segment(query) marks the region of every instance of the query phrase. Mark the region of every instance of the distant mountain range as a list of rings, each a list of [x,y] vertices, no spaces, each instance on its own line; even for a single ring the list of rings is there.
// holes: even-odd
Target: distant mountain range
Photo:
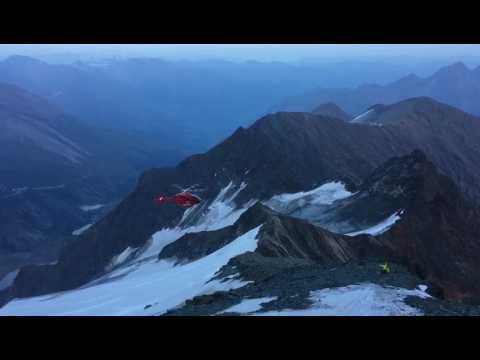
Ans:
[[[307,92],[302,95],[291,97],[286,99],[278,105],[273,107],[270,111],[305,111],[310,112],[323,103],[332,102],[354,116],[358,115],[365,109],[376,104],[392,104],[402,100],[414,97],[426,96],[476,115],[480,115],[480,66],[474,69],[470,69],[460,62],[441,68],[432,75],[424,78],[411,74],[391,83],[384,85],[363,85],[353,89],[318,88]]]
[[[64,112],[44,99],[16,86],[0,83],[0,184],[0,260],[0,275],[30,261],[41,262],[55,259],[59,249],[72,231],[92,222],[98,212],[84,211],[79,207],[86,205],[108,203],[123,196],[134,186],[138,174],[145,169],[162,162],[168,164],[169,160],[161,159],[169,154],[154,153],[134,137],[128,137],[114,131],[103,131]]]
[[[129,137],[135,138],[142,142],[144,147],[163,154],[170,162],[177,160],[187,152],[182,152],[182,146],[174,142],[170,134],[178,128],[176,122],[169,119],[159,106],[152,104],[155,99],[156,94],[152,94],[155,98],[145,96],[145,92],[133,88],[127,83],[116,80],[96,67],[49,64],[33,58],[22,56],[12,56],[0,62],[0,81],[20,87],[43,98],[64,111],[80,119],[83,123],[124,138]]]
[[[443,299],[470,302],[480,301],[478,283],[480,256],[478,245],[480,187],[477,181],[478,173],[480,122],[478,118],[460,110],[426,97],[419,97],[386,106],[375,106],[366,121],[345,121],[334,117],[298,112],[281,112],[264,116],[247,128],[240,128],[224,141],[205,153],[187,158],[176,167],[149,170],[141,177],[135,190],[114,209],[62,250],[57,264],[23,267],[1,294],[5,301],[73,289],[90,282],[90,286],[66,293],[72,304],[83,296],[116,292],[116,298],[132,284],[146,284],[128,307],[134,313],[162,313],[186,302],[176,309],[204,313],[221,310],[243,299],[257,297],[278,298],[278,309],[290,308],[294,296],[304,300],[294,306],[309,307],[305,294],[323,287],[352,285],[361,280],[410,288],[422,282],[428,285],[430,295],[423,294],[415,302],[440,311]],[[152,199],[160,193],[171,193],[173,184],[184,186],[197,184],[204,189],[202,204],[185,211],[173,205],[157,206]],[[390,261],[397,270],[383,279],[375,269],[382,261]],[[4,309],[19,312],[30,300],[10,302]],[[194,297],[207,291],[206,285],[220,281],[216,288],[225,290],[210,295]],[[253,286],[231,288],[233,274],[235,279],[254,281]],[[186,276],[188,285],[177,283],[179,276]],[[340,111],[334,105],[319,110],[331,110]],[[318,284],[314,281],[297,281],[318,277]],[[176,297],[161,298],[173,291]]]
[[[439,66],[412,66],[364,62],[360,61],[332,63],[294,65],[277,62],[265,63],[253,61],[238,63],[223,61],[172,61],[144,58],[108,61],[100,65],[78,62],[70,64],[52,64],[25,56],[11,56],[0,62],[0,81],[18,86],[40,96],[86,123],[109,131],[114,130],[137,136],[145,146],[169,155],[174,160],[178,160],[189,154],[205,150],[227,137],[239,126],[249,126],[259,117],[266,114],[271,105],[279,102],[287,96],[299,94],[320,84],[325,87],[354,86],[369,81],[383,83],[394,80],[414,68],[428,74]],[[374,104],[368,102],[361,109]],[[313,111],[313,106],[304,111]],[[342,103],[334,102],[343,107]]]

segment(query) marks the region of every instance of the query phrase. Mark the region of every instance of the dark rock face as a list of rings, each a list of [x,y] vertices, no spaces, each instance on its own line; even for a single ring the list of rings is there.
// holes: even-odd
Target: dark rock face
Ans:
[[[374,258],[375,254],[380,255],[382,250],[373,237],[363,236],[361,242],[351,237],[331,233],[323,229],[302,220],[282,215],[273,211],[264,205],[258,203],[246,211],[233,225],[214,231],[205,231],[196,233],[186,234],[176,241],[166,246],[159,255],[159,259],[176,258],[180,262],[195,260],[210,254],[224,246],[255,227],[262,225],[258,234],[258,246],[256,252],[268,257],[282,257],[300,259],[313,263],[326,264],[345,263],[362,255]]]
[[[411,155],[398,158],[393,158],[377,169],[364,183],[360,188],[365,192],[388,199],[398,208],[404,208],[404,213],[400,220],[387,232],[376,237],[385,256],[408,265],[410,270],[433,285],[437,294],[452,300],[462,300],[469,301],[473,298],[480,300],[479,284],[480,265],[480,210],[465,199],[454,182],[449,178],[439,173],[434,165],[419,151],[414,151]]]
[[[411,270],[438,287],[438,292],[451,300],[458,300],[469,301],[473,299],[480,300],[480,221],[480,210],[464,200],[454,183],[448,178],[438,174],[435,170],[429,170],[424,177],[418,178],[417,191],[406,211],[406,216],[388,232],[379,237],[381,242],[392,249],[395,258],[399,259],[408,264]]]
[[[373,119],[374,122],[391,126],[406,137],[418,144],[418,146],[436,166],[440,172],[452,178],[459,187],[461,191],[470,200],[476,200],[479,204],[480,194],[477,180],[480,175],[480,170],[477,164],[480,157],[480,145],[478,141],[480,137],[480,119],[452,107],[439,103],[428,98],[417,98],[403,101],[397,104],[388,106]]]
[[[228,264],[221,269],[217,277],[218,279],[235,274],[240,274],[242,279],[249,281],[260,282],[270,278],[275,275],[284,271],[312,265],[313,262],[305,259],[290,257],[271,257],[262,255],[258,252],[247,252],[231,259]]]
[[[375,237],[364,235],[353,237],[341,236],[291,218],[279,216],[270,218],[261,229],[258,250],[260,254],[268,256],[288,256],[300,258],[323,264],[344,263],[354,260],[388,259],[406,264],[410,270],[432,285],[438,293],[451,300],[461,300],[469,302],[480,300],[480,223],[479,208],[466,201],[452,180],[438,172],[432,162],[420,151],[414,151],[411,155],[390,160],[376,170],[360,187],[364,192],[369,192],[373,196],[379,196],[404,209],[403,217],[388,232]]]
[[[473,207],[463,197],[452,180],[440,174],[422,152],[416,150],[409,156],[393,158],[377,169],[360,187],[363,191],[399,200],[406,210],[402,218],[390,231],[375,237],[364,235],[349,237],[337,235],[298,220],[272,213],[259,233],[259,245],[255,253],[246,253],[231,260],[221,271],[217,278],[239,273],[242,279],[255,282],[250,285],[224,293],[217,293],[205,298],[200,296],[187,303],[182,308],[170,311],[167,315],[182,315],[214,314],[239,303],[242,299],[277,296],[277,300],[262,306],[262,310],[299,309],[306,308],[310,305],[307,298],[309,291],[318,288],[336,287],[365,282],[408,288],[413,288],[421,284],[428,284],[428,292],[437,298],[423,299],[408,296],[406,303],[419,309],[427,315],[479,315],[480,233],[478,208]],[[392,270],[387,275],[381,272],[379,263],[389,261]]]
[[[348,226],[355,225],[355,228],[368,228],[368,224],[376,224],[397,212],[406,209],[418,192],[419,182],[431,172],[435,171],[433,164],[427,161],[425,155],[420,150],[416,150],[410,155],[402,158],[396,157],[389,160],[378,168],[358,187],[359,191],[351,197],[333,207],[331,211],[323,216],[326,218],[330,217],[341,223],[344,222],[349,224]]]
[[[407,267],[394,263],[390,263],[391,271],[387,274],[383,274],[380,270],[380,262],[352,262],[338,266],[326,267],[309,263],[302,263],[290,258],[270,258],[254,253],[246,253],[231,260],[221,271],[225,274],[232,272],[240,273],[242,279],[255,282],[244,287],[226,292],[218,292],[210,295],[198,296],[186,302],[184,306],[168,311],[165,316],[239,315],[236,313],[220,313],[246,299],[266,297],[277,297],[277,299],[263,303],[260,312],[298,309],[308,309],[311,305],[309,298],[310,291],[346,286],[354,284],[371,283],[386,287],[395,287],[413,289],[419,286],[428,284],[427,293],[432,287],[422,279],[408,271]],[[480,306],[455,302],[440,299],[435,297],[429,298],[422,298],[414,296],[407,296],[403,301],[408,305],[417,309],[427,316],[480,316]]]
[[[263,138],[266,149],[260,148],[256,152],[265,154],[264,159],[258,159],[269,172],[264,173],[257,170],[252,175],[254,181],[258,182],[257,188],[266,188],[264,198],[268,198],[275,193],[293,192],[314,187],[318,183],[333,179],[346,179],[358,184],[379,165],[397,152],[408,151],[414,146],[407,141],[402,141],[391,134],[369,127],[356,126],[337,119],[316,116],[306,113],[278,113],[262,118],[247,130],[247,135]],[[378,152],[379,148],[383,148],[383,152]],[[258,172],[259,176],[253,177]],[[268,180],[261,185],[263,180]]]
[[[392,158],[370,175],[359,188],[360,192],[338,210],[337,215],[344,216],[348,214],[374,213],[388,208],[388,212],[404,209],[401,219],[387,232],[374,238],[382,256],[408,265],[410,270],[432,284],[438,296],[443,296],[451,300],[462,300],[469,301],[473,298],[480,300],[479,282],[480,268],[480,211],[478,207],[467,201],[454,182],[449,178],[439,173],[436,167],[422,152],[418,150],[407,156]],[[372,247],[364,250],[371,254]]]
[[[424,299],[417,297],[408,297],[405,299],[405,303],[411,306],[413,306],[419,309],[427,316],[480,316],[480,306],[443,300],[434,299],[430,298]]]
[[[275,257],[292,257],[307,260],[316,263],[325,265],[339,263],[345,263],[357,258],[362,254],[373,257],[378,254],[377,247],[379,247],[374,238],[365,236],[362,237],[362,242],[358,241],[351,237],[331,233],[323,229],[303,221],[284,216],[278,216],[270,219],[260,230],[258,247],[256,251],[264,256]]]
[[[271,217],[275,215],[272,211],[258,202],[250,208],[244,213],[240,217],[233,225],[214,231],[205,231],[194,233],[189,233],[183,236],[179,239],[163,248],[159,255],[159,259],[164,259],[174,257],[178,259],[178,262],[187,261],[192,261],[208,255],[221,248],[245,233],[267,221]]]

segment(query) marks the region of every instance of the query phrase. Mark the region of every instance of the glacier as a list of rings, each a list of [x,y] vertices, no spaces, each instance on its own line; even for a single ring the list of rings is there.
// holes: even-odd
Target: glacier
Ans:
[[[427,288],[408,290],[408,289],[393,287],[385,287],[371,283],[365,283],[336,288],[330,288],[310,292],[310,299],[313,303],[310,308],[298,310],[291,309],[278,311],[259,312],[252,314],[258,316],[403,316],[413,316],[424,315],[421,311],[406,304],[403,300],[408,296],[414,296],[422,298],[427,298],[432,297],[423,290]]]
[[[267,206],[278,212],[292,216],[304,218],[308,219],[310,213],[316,213],[321,212],[328,206],[339,200],[345,199],[355,194],[346,189],[345,184],[339,181],[332,181],[306,192],[289,193],[276,195],[264,203]]]
[[[234,305],[216,314],[229,313],[236,313],[247,314],[252,313],[261,309],[262,304],[270,302],[275,300],[279,297],[266,297],[250,299],[246,299],[242,300],[239,304]]]
[[[126,248],[119,254],[113,257],[108,269],[116,268],[99,278],[77,289],[48,295],[24,299],[14,299],[0,309],[0,315],[159,315],[177,306],[181,306],[185,301],[195,296],[246,286],[249,282],[230,278],[212,280],[220,269],[233,257],[257,249],[257,235],[261,225],[247,232],[228,244],[209,255],[195,261],[180,265],[175,265],[172,259],[158,260],[158,255],[163,248],[187,233],[208,230],[212,230],[233,224],[254,202],[250,202],[242,208],[236,208],[233,202],[235,198],[248,184],[242,183],[237,189],[230,182],[211,203],[206,212],[194,225],[184,227],[166,228],[157,231],[143,249]]]
[[[78,289],[55,294],[25,299],[15,299],[0,309],[0,315],[48,315],[55,316],[96,315],[124,316],[159,315],[171,309],[181,305],[187,300],[195,296],[237,288],[249,283],[232,279],[223,282],[219,279],[211,280],[222,266],[226,265],[231,258],[248,251],[254,251],[257,246],[257,236],[260,226],[242,235],[232,242],[211,254],[198,260],[182,265],[175,266],[173,261],[152,259],[148,262],[131,264],[112,272],[105,278],[92,284],[88,284]]]

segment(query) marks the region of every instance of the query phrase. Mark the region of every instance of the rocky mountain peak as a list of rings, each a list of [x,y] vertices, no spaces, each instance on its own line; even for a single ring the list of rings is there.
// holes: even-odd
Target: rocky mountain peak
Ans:
[[[362,190],[372,193],[383,193],[395,197],[413,193],[419,182],[425,177],[436,172],[434,165],[429,161],[424,153],[420,150],[416,149],[409,155],[402,157],[395,157],[389,160],[383,165],[376,169],[373,174],[366,179],[362,186]]]
[[[337,118],[346,121],[350,121],[352,117],[351,115],[342,110],[339,106],[334,103],[330,102],[327,102],[316,107],[312,112],[313,114],[331,117]]]
[[[456,62],[452,64],[447,66],[440,69],[435,73],[433,74],[431,78],[436,79],[448,79],[458,77],[464,77],[469,75],[470,73],[470,69],[462,62]]]

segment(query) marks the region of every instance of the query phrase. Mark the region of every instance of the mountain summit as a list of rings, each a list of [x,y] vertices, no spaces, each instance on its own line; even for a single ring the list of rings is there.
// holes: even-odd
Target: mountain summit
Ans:
[[[352,116],[343,111],[340,107],[333,103],[329,102],[328,103],[322,104],[316,107],[312,112],[313,114],[332,117],[340,119],[346,121],[350,121],[352,118]]]

